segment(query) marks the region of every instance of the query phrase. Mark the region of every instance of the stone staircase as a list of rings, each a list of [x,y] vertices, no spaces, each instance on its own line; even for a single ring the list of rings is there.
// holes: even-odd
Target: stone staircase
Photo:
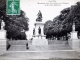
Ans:
[[[9,42],[11,45],[10,49],[4,54],[0,55],[0,59],[4,59],[8,60],[11,59],[21,59],[19,60],[28,59],[80,59],[80,53],[78,53],[78,52],[71,49],[67,43],[67,41],[62,41],[64,42],[58,41],[53,40],[55,41],[48,41],[48,44],[50,45],[44,46],[36,46],[31,44],[31,41],[21,40],[17,40],[19,41],[9,41]],[[29,49],[26,49],[26,45],[27,41],[29,44]]]
[[[73,50],[71,48],[67,43],[67,41],[62,41],[64,42],[60,41],[54,41],[56,40],[52,41],[48,41],[48,45],[41,45],[39,46],[30,44],[33,43],[31,41],[23,40],[19,40],[17,41],[10,41],[8,42],[12,45],[11,46],[9,50],[10,51],[43,51],[56,50]],[[26,44],[28,41],[29,47],[28,45],[29,49],[27,49]]]
[[[69,46],[67,41],[63,41],[55,40],[51,40],[53,41],[48,41],[48,45],[43,46],[45,45],[41,46],[43,45],[40,46],[32,45],[29,46],[29,50],[34,51],[48,51],[61,50],[71,50],[73,49]]]
[[[9,43],[11,46],[8,51],[26,51],[26,48],[27,40],[12,40],[14,41],[9,41]]]

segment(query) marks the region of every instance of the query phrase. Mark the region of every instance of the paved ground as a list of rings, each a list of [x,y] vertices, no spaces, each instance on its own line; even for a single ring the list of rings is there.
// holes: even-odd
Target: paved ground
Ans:
[[[40,52],[36,52],[38,51],[34,52],[33,51],[31,52],[32,51],[28,52],[20,51],[16,52],[12,52],[8,51],[7,53],[0,56],[0,59],[9,59],[7,60],[12,59],[80,59],[80,54],[75,51],[45,51],[43,52],[44,51]]]

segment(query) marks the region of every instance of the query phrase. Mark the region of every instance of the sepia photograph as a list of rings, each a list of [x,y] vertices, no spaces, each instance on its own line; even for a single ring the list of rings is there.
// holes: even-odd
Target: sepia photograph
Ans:
[[[80,20],[80,1],[78,0],[0,0],[0,60],[33,60],[44,60],[68,60],[72,59],[73,60],[80,59]]]

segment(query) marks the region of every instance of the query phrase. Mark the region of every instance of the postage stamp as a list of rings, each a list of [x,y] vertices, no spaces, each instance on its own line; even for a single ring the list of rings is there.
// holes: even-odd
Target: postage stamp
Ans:
[[[6,14],[9,15],[20,15],[20,0],[6,0]]]

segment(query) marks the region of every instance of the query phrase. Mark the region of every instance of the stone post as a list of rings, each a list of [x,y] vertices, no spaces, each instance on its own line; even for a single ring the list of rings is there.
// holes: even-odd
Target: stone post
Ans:
[[[77,31],[75,31],[75,24],[73,24],[72,29],[71,35],[71,39],[68,40],[69,45],[71,46],[73,50],[77,50],[78,51],[80,47],[79,48],[80,44],[80,41],[77,36]]]
[[[1,24],[0,37],[0,54],[2,54],[6,52],[6,30],[4,30],[5,25],[3,21],[2,20]]]

